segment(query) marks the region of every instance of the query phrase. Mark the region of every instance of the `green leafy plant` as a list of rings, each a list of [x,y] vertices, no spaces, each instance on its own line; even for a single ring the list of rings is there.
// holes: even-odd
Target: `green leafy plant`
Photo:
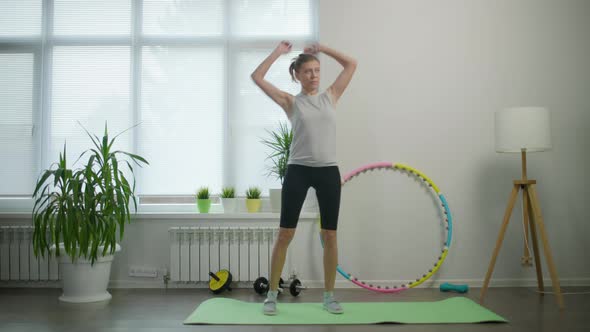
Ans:
[[[198,190],[197,194],[197,198],[200,199],[209,199],[210,197],[209,192],[209,188],[207,187],[202,187]]]
[[[261,190],[257,187],[251,187],[247,190],[246,191],[246,195],[247,199],[259,199],[261,194]]]
[[[271,160],[271,166],[267,167],[268,171],[267,176],[273,176],[280,180],[282,186],[284,177],[286,173],[289,156],[290,148],[293,138],[293,132],[288,127],[286,123],[280,122],[278,129],[274,131],[266,130],[269,135],[269,137],[262,140],[261,143],[270,148],[271,151],[266,158]]]
[[[233,187],[225,187],[221,189],[223,190],[222,191],[221,196],[223,198],[235,198],[235,188]]]
[[[91,134],[83,127],[94,146],[81,154],[78,160],[88,153],[89,159],[84,167],[74,170],[67,167],[66,144],[59,156],[59,161],[43,172],[37,181],[33,196],[35,202],[32,215],[34,224],[33,247],[36,256],[51,252],[50,242],[55,243],[55,255],[60,257],[60,243],[63,243],[64,251],[74,260],[78,257],[89,259],[93,265],[99,255],[99,248],[102,247],[101,256],[115,253],[118,229],[119,240],[123,238],[125,223],[131,221],[130,203],[137,207],[135,193],[135,180],[133,168],[128,160],[119,157],[123,156],[129,157],[138,167],[148,163],[143,157],[123,151],[113,149],[116,138],[132,127],[110,139],[106,123],[102,140],[97,136]],[[128,170],[132,180],[131,183],[123,170]]]

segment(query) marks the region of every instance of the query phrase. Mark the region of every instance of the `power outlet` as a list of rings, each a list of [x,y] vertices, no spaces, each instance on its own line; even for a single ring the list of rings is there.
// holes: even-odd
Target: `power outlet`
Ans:
[[[129,269],[129,276],[134,277],[139,277],[156,278],[158,275],[158,271],[156,268],[148,267],[131,266]]]
[[[521,259],[521,265],[526,267],[527,266],[531,266],[533,265],[533,261],[531,256],[522,256]]]

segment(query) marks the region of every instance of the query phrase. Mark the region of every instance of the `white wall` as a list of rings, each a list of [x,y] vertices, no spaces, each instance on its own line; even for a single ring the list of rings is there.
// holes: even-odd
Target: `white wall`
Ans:
[[[552,111],[553,151],[529,155],[529,178],[538,179],[538,193],[553,254],[563,285],[590,285],[590,266],[586,254],[590,249],[590,213],[586,206],[590,192],[586,170],[589,163],[590,125],[590,1],[508,1],[459,0],[445,1],[320,0],[320,41],[359,59],[358,70],[338,109],[338,136],[340,167],[343,175],[356,167],[375,161],[404,162],[424,172],[441,188],[449,203],[454,219],[454,236],[449,256],[429,286],[445,281],[466,282],[478,287],[482,283],[496,239],[513,180],[520,177],[520,155],[496,154],[494,150],[493,111],[509,106],[538,105],[547,107]],[[340,259],[343,268],[365,280],[402,281],[413,280],[431,267],[441,245],[442,230],[435,202],[416,181],[401,173],[380,173],[363,175],[344,187],[339,231]],[[145,280],[127,277],[128,265],[164,267],[168,264],[168,227],[191,224],[185,220],[145,219],[127,228],[123,249],[115,261],[111,277],[113,286],[163,286],[160,280]],[[522,268],[519,261],[523,251],[522,211],[518,202],[493,274],[492,285],[530,285],[534,283],[534,268]],[[321,249],[311,222],[302,222],[291,250],[295,258],[292,263],[309,286],[322,286]],[[324,87],[337,75],[338,66],[332,60],[322,56]],[[338,287],[351,287],[339,278]],[[547,278],[547,264],[543,261],[544,272]]]
[[[507,106],[540,105],[551,109],[553,151],[529,155],[529,178],[538,179],[538,193],[553,254],[563,284],[590,284],[590,265],[586,255],[590,248],[590,213],[587,208],[589,190],[586,170],[589,163],[590,125],[590,19],[590,3],[586,1],[477,1],[469,0],[437,1],[321,0],[320,5],[320,38],[322,43],[354,56],[359,62],[357,73],[341,101],[338,113],[340,165],[345,171],[373,161],[405,162],[423,171],[439,185],[447,198],[454,216],[455,232],[450,255],[437,276],[441,279],[462,280],[482,280],[485,275],[509,196],[513,179],[520,177],[520,155],[495,154],[493,112]],[[369,275],[375,279],[402,279],[425,264],[421,253],[429,248],[422,234],[438,224],[422,222],[431,206],[405,193],[417,191],[413,182],[400,186],[369,186],[370,179],[358,180],[367,186],[358,190],[344,189],[352,201],[374,199],[375,212],[365,208],[366,217],[349,221],[352,210],[343,199],[340,239],[342,252],[352,252],[345,247],[354,241],[356,247],[393,253],[395,259],[388,260],[385,254],[378,255],[388,267],[382,274]],[[495,284],[520,284],[534,280],[534,268],[521,268],[520,261],[523,251],[522,211],[518,203],[493,275]],[[359,237],[345,230],[348,224],[361,223],[377,235],[390,228],[389,242],[376,241],[371,237]],[[323,82],[326,87],[340,70],[333,60],[323,57]],[[348,265],[359,267],[362,261],[343,258]],[[403,252],[412,263],[399,258],[396,252]],[[405,236],[395,234],[398,227],[404,227]],[[372,198],[383,190],[388,197]],[[376,261],[366,266],[377,270]]]

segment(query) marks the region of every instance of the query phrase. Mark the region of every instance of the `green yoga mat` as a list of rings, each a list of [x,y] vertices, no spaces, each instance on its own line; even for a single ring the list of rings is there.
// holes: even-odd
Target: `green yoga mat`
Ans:
[[[262,303],[246,302],[224,298],[214,298],[203,302],[197,308],[184,322],[184,324],[261,325],[271,324],[308,325],[335,324],[375,324],[386,323],[423,324],[456,323],[507,322],[504,318],[494,313],[465,297],[454,297],[445,300],[433,302],[404,302],[340,303],[346,312],[338,315],[331,314],[324,310],[321,303],[278,303],[277,308],[279,313],[275,316],[267,316],[262,313]]]

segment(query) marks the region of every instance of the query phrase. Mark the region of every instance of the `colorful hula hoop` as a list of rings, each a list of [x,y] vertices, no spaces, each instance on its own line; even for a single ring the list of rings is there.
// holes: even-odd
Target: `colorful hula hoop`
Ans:
[[[388,286],[384,287],[367,283],[358,279],[351,274],[344,271],[339,264],[337,268],[338,273],[356,285],[363,288],[374,291],[384,293],[395,293],[415,287],[423,283],[436,273],[444,261],[450,248],[452,236],[452,216],[447,202],[444,196],[430,178],[416,169],[404,164],[384,162],[380,162],[363,166],[354,170],[346,175],[342,181],[342,187],[352,179],[362,173],[378,169],[388,169],[392,170],[405,171],[419,178],[430,188],[433,195],[437,197],[440,202],[443,209],[446,232],[446,238],[440,255],[437,260],[429,270],[418,278],[405,284],[390,287]],[[323,241],[320,233],[320,239],[323,248]],[[318,217],[318,227],[320,224]]]

